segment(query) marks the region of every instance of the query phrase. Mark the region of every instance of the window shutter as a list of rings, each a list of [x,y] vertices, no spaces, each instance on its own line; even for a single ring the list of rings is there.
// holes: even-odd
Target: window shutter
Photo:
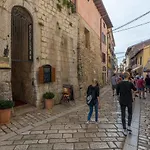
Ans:
[[[39,67],[39,75],[38,73],[39,79],[39,83],[43,84],[44,82],[44,72],[43,67]]]
[[[52,69],[52,77],[51,75],[52,79],[52,82],[55,82],[56,80],[56,70],[53,66]]]

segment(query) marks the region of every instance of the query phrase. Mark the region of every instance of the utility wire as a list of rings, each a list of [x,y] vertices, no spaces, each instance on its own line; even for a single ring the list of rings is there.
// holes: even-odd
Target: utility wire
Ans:
[[[114,54],[121,54],[126,52],[117,52]]]
[[[140,16],[128,22],[123,25],[121,25],[121,26],[114,29],[113,31],[115,31],[119,29],[132,23],[136,21],[149,14],[150,12],[149,10],[148,12],[147,12]]]
[[[121,56],[123,57],[117,57],[117,59],[125,58],[125,56]]]
[[[136,28],[141,26],[146,25],[150,23],[150,21],[148,22],[134,26],[124,29],[113,32],[116,33],[128,30]]]

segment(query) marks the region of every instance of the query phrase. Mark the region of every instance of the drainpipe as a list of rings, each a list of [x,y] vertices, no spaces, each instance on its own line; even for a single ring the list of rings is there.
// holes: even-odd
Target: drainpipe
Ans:
[[[106,72],[107,73],[107,82],[108,82],[108,61],[110,61],[108,60],[108,47],[110,47],[108,46],[108,34],[110,33],[107,31],[107,43],[106,46],[107,46],[107,63],[106,63],[107,67],[106,67],[107,68],[107,72]],[[107,29],[108,30],[108,29]]]
[[[102,16],[100,19],[100,51],[101,59],[101,63],[102,65]],[[103,85],[103,69],[102,71],[103,66],[101,65],[101,66],[102,75],[101,73],[102,77],[101,75],[102,83]]]

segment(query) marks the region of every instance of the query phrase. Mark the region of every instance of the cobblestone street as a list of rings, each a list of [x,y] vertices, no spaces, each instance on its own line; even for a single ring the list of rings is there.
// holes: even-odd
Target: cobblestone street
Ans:
[[[102,0],[0,0],[0,71],[0,150],[150,150],[150,91],[147,93],[150,88],[150,38],[150,34],[148,29],[150,24],[150,0],[137,1],[129,0],[120,1]],[[140,9],[132,9],[137,7],[140,6]]]
[[[141,102],[141,115],[140,126],[139,137],[138,146],[138,150],[149,150],[150,148],[150,95],[148,92],[147,97],[147,99],[145,100],[142,99]]]
[[[10,137],[9,136],[4,140],[0,142],[1,147],[0,150],[37,150],[39,149],[44,150],[48,150],[52,149],[56,150],[59,149],[61,150],[66,149],[70,150],[72,149],[76,150],[81,149],[93,149],[97,150],[101,149],[118,150],[123,148],[125,140],[125,138],[122,132],[122,129],[120,117],[120,110],[118,106],[118,102],[111,96],[112,94],[110,88],[106,87],[104,91],[101,96],[101,106],[99,114],[99,123],[97,126],[93,121],[87,126],[85,123],[87,119],[88,107],[85,105],[81,105],[80,107],[70,111],[50,121],[44,122],[39,123],[39,126],[35,127],[31,126],[31,128],[26,127],[26,129],[19,132],[16,131],[14,136]],[[94,121],[94,115],[92,119]],[[33,116],[36,118],[36,115]]]

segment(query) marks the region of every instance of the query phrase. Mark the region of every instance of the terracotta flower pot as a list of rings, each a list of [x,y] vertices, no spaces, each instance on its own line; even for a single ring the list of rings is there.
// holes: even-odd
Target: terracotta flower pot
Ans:
[[[11,113],[11,109],[0,109],[0,124],[6,124],[10,122]]]
[[[45,102],[45,108],[48,109],[52,109],[52,108],[54,104],[54,103],[53,99],[46,99]]]

